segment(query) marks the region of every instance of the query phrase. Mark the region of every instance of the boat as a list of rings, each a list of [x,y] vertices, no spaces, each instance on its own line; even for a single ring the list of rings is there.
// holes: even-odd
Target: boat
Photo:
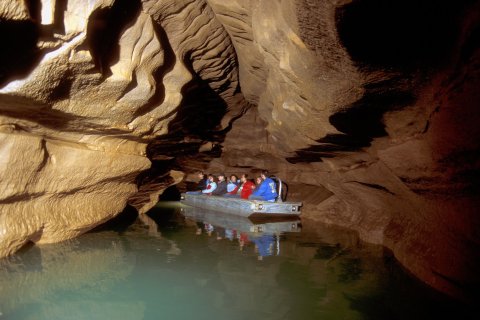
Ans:
[[[185,193],[181,195],[181,203],[194,207],[206,209],[248,217],[252,215],[266,215],[264,214],[275,216],[299,216],[301,213],[302,202],[274,202],[254,200],[250,200],[209,195],[193,194]]]
[[[251,217],[240,216],[231,214],[225,214],[221,212],[184,205],[180,209],[182,214],[186,217],[196,221],[210,224],[216,227],[220,227],[226,229],[232,229],[238,232],[243,232],[255,234],[263,233],[270,234],[278,234],[286,232],[301,232],[301,222],[298,216],[280,216],[276,218],[272,218],[266,219]]]

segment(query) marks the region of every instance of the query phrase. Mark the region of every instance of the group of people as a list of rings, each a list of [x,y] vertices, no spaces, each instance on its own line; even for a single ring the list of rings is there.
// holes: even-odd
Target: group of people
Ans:
[[[235,175],[231,175],[227,182],[225,174],[220,174],[216,177],[211,174],[205,176],[203,172],[199,172],[198,177],[199,175],[200,180],[195,191],[186,192],[192,194],[199,194],[220,196],[245,199],[267,201],[274,202],[278,196],[275,180],[270,178],[267,171],[262,171],[260,176],[256,178],[256,184],[251,180],[249,179],[247,174],[242,174],[240,179]]]

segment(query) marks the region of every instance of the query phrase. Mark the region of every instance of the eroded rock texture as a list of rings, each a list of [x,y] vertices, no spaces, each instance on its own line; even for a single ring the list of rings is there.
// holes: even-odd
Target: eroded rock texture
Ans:
[[[435,1],[327,0],[248,1],[244,0],[121,0],[24,2],[12,0],[0,4],[0,40],[10,45],[0,50],[1,205],[0,228],[0,256],[10,254],[28,241],[49,242],[73,237],[116,215],[127,203],[143,213],[151,207],[163,190],[197,169],[238,174],[266,168],[289,183],[290,197],[303,200],[306,218],[356,229],[363,240],[388,246],[403,265],[429,285],[455,296],[470,300],[478,283],[480,218],[478,214],[479,126],[479,1],[440,3]]]
[[[478,283],[479,239],[478,193],[479,145],[479,97],[478,2],[441,4],[431,1],[410,1],[386,2],[369,0],[347,1],[228,1],[208,0],[231,36],[239,57],[239,70],[242,92],[247,99],[258,106],[237,122],[225,140],[222,157],[211,162],[210,170],[231,173],[251,172],[253,168],[265,168],[289,182],[291,196],[304,201],[304,215],[312,219],[356,229],[364,240],[385,245],[391,249],[398,260],[417,276],[436,288],[453,295],[471,298]]]
[[[2,54],[0,68],[1,187],[0,256],[10,254],[29,241],[41,243],[57,241],[76,236],[111,218],[123,209],[128,201],[142,213],[155,203],[162,190],[182,179],[183,173],[168,165],[177,143],[192,132],[197,135],[221,129],[221,118],[228,113],[234,114],[240,104],[232,102],[229,108],[224,101],[233,100],[238,86],[235,51],[226,32],[209,7],[203,1],[90,1],[86,6],[84,1],[42,1],[41,5],[22,7],[21,1],[2,1],[0,23],[2,42],[11,44]],[[204,124],[189,120],[193,124],[182,125],[190,115],[188,108],[197,109],[193,114],[213,112],[217,117]],[[146,147],[155,138],[174,145],[163,154],[152,154]],[[209,139],[200,138],[191,143],[190,153],[195,154]],[[197,90],[205,91],[203,100],[186,102],[189,95]],[[171,128],[174,122],[180,130]],[[142,194],[136,194],[139,184]]]

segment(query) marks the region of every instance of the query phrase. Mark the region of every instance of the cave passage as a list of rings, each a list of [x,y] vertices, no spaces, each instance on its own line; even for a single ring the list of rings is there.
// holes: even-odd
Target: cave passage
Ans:
[[[329,318],[401,319],[443,317],[468,318],[454,299],[478,299],[479,267],[480,113],[480,0],[443,1],[427,0],[278,1],[142,0],[82,1],[1,0],[0,9],[0,187],[0,257],[0,318],[68,318],[72,311],[96,313],[85,318],[180,318],[258,318],[270,318],[274,313],[288,319]],[[302,226],[284,233],[256,234],[255,225],[242,236],[241,231],[206,219],[187,220],[177,204],[156,201],[176,199],[193,184],[193,172],[253,175],[264,168],[288,183],[289,200],[302,201]],[[397,263],[449,298],[430,291],[402,271]],[[319,221],[356,231],[352,233],[317,225]]]

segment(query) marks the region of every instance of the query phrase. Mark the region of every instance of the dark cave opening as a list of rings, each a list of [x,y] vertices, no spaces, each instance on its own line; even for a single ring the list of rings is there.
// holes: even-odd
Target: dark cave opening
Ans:
[[[445,1],[441,2],[433,0],[415,1],[416,0],[396,1],[368,0],[359,0],[348,4],[337,10],[336,17],[338,33],[342,42],[354,61],[363,67],[386,68],[405,70],[413,70],[417,68],[434,67],[448,59],[456,40],[460,26],[459,19],[467,6],[471,1]]]
[[[159,199],[159,201],[179,201],[181,197],[181,193],[177,185],[173,185],[173,186],[168,187],[162,194]]]
[[[37,43],[39,35],[39,29],[37,24],[32,21],[8,21],[0,20],[0,41],[3,45],[0,51],[0,87],[15,79],[21,78],[30,73],[32,69],[36,66],[40,57],[40,51],[37,47]]]

